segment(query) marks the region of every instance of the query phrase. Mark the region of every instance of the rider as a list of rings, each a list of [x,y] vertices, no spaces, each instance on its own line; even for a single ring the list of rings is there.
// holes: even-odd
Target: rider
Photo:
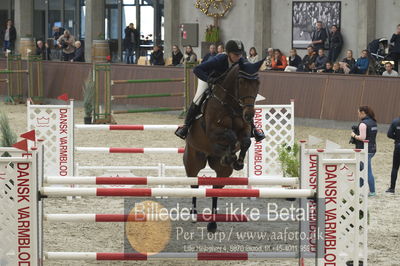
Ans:
[[[218,77],[223,74],[234,64],[244,62],[242,56],[244,52],[244,47],[242,41],[231,40],[226,43],[226,54],[219,54],[205,62],[195,67],[193,71],[199,80],[197,90],[192,103],[189,108],[184,123],[184,125],[178,128],[175,133],[179,138],[185,139],[192,123],[200,112],[203,95],[208,87],[208,82],[213,83],[211,77],[209,76]],[[252,130],[252,134],[257,142],[262,141],[265,137],[263,131],[255,128],[254,123],[251,124]]]

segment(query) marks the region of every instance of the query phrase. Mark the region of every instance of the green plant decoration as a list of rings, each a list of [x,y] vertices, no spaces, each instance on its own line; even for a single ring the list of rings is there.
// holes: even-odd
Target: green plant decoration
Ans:
[[[298,144],[294,144],[293,147],[290,146],[286,144],[282,144],[278,149],[278,159],[281,164],[282,171],[284,176],[287,177],[299,177],[300,175],[300,165],[299,154],[300,148]]]
[[[10,147],[17,142],[17,136],[15,132],[11,129],[7,115],[2,111],[0,111],[0,130],[2,135],[1,138],[1,147]],[[1,157],[11,157],[11,156],[8,152],[4,152],[6,153],[1,154]]]

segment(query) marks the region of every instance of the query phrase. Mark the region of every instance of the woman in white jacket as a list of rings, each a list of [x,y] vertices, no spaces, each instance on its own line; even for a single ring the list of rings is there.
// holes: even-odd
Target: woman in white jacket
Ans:
[[[258,55],[255,47],[251,47],[249,51],[248,61],[252,63],[255,63],[259,61],[259,57]]]

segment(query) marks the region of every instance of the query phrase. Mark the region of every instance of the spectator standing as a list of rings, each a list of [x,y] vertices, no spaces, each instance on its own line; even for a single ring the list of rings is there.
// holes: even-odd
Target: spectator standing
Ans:
[[[394,148],[392,165],[391,176],[390,187],[385,191],[388,193],[395,193],[395,189],[400,163],[400,117],[398,117],[392,122],[387,133],[388,138],[393,139],[394,141]]]
[[[56,42],[59,38],[61,36],[64,34],[65,29],[61,27],[54,26],[53,29],[53,37],[55,42],[55,46],[57,44]]]
[[[360,120],[358,127],[358,135],[354,132],[351,133],[351,137],[355,139],[355,143],[356,149],[364,149],[364,140],[369,140],[368,147],[368,172],[369,196],[376,196],[375,189],[375,179],[373,175],[372,165],[371,161],[377,151],[376,138],[378,132],[377,123],[374,112],[370,107],[366,106],[361,106],[358,110],[358,116]]]
[[[249,51],[248,61],[252,63],[255,63],[259,61],[259,57],[255,47],[251,47]]]
[[[317,56],[312,46],[308,46],[307,49],[307,54],[303,57],[302,64],[304,73],[305,72],[310,72],[312,71],[312,67],[314,64]]]
[[[399,71],[398,66],[399,68],[400,58],[400,23],[398,26],[397,24],[397,29],[395,33],[392,36],[390,42],[393,43],[394,48],[390,55],[392,59],[393,60],[395,61],[394,68],[397,72]]]
[[[345,74],[349,74],[354,73],[356,62],[356,61],[353,57],[353,51],[351,50],[347,50],[346,55],[346,56],[340,63],[340,65],[343,70]]]
[[[16,29],[13,24],[13,20],[9,19],[4,29],[2,30],[1,35],[1,36],[3,40],[3,48],[4,52],[8,52],[6,51],[9,50],[12,52],[14,52],[15,48],[15,43],[17,35]]]
[[[217,53],[220,54],[221,54],[225,53],[225,49],[223,44],[219,44],[221,45],[218,45],[217,49]]]
[[[172,52],[172,65],[175,66],[179,65],[183,57],[183,55],[178,46],[177,45],[173,45]]]
[[[217,55],[216,46],[213,44],[212,43],[209,47],[209,53],[208,53],[203,57],[202,62],[206,62],[207,61],[211,58]]]
[[[85,62],[84,50],[82,46],[80,41],[76,41],[75,44],[75,48],[76,48],[73,59],[71,59],[71,62]]]
[[[324,50],[325,46],[325,43],[328,37],[327,34],[326,29],[323,28],[323,25],[321,21],[318,21],[316,24],[316,30],[313,31],[312,36],[312,44],[315,51],[319,51],[319,49],[323,48]]]
[[[139,54],[138,52],[138,48],[140,45],[140,35],[138,31],[135,27],[133,23],[130,23],[125,29],[124,31],[125,35],[124,42],[124,46],[126,53],[126,63],[128,64],[132,64],[136,63]]]
[[[62,48],[62,55],[63,61],[69,61],[74,58],[75,46],[74,48],[75,40],[75,39],[73,35],[72,36],[68,30],[65,30],[63,35],[60,36],[57,42],[59,47]]]
[[[65,29],[61,27],[54,26],[53,29],[53,38],[55,50],[54,57],[58,59],[58,60],[62,60],[61,55],[61,50],[60,50],[57,42],[61,35],[62,36],[64,33]]]
[[[366,74],[368,70],[369,65],[368,52],[367,50],[363,50],[361,53],[361,57],[356,60],[355,69],[355,73],[358,74]]]
[[[181,64],[188,63],[196,63],[197,61],[197,56],[194,52],[192,46],[188,45],[187,47],[186,45],[185,53],[181,61]]]
[[[153,51],[150,56],[150,64],[153,65],[165,65],[164,56],[163,52],[162,51],[160,46],[156,45],[153,47]]]
[[[335,62],[339,56],[342,49],[343,43],[343,39],[340,31],[338,30],[337,25],[332,25],[330,34],[329,51],[329,59],[331,62]]]
[[[271,64],[272,70],[274,70],[283,71],[287,66],[287,62],[286,55],[285,57],[279,49],[275,49],[274,53],[274,57],[272,57]]]
[[[40,56],[42,60],[50,60],[50,49],[47,43],[44,44],[42,40],[38,40],[40,41],[37,41],[37,46],[35,55]]]
[[[285,68],[285,71],[290,72],[295,72],[301,70],[302,66],[302,60],[300,56],[298,55],[297,54],[297,50],[295,49],[291,49],[293,50],[290,50],[289,64],[290,65]]]
[[[322,48],[321,47],[318,51],[318,56],[315,61],[314,68],[316,71],[325,69],[326,65],[327,62],[329,61],[327,56],[325,54],[325,50]]]
[[[383,72],[382,76],[399,77],[399,75],[397,71],[393,70],[393,66],[390,62],[386,62],[388,63],[385,63],[385,67],[386,71],[384,72]]]

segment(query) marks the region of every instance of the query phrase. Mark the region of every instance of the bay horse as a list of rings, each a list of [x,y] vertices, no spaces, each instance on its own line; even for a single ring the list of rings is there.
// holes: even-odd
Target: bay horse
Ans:
[[[183,160],[187,176],[190,177],[197,177],[199,172],[206,167],[207,162],[212,169],[216,172],[217,177],[230,177],[234,169],[239,170],[243,169],[245,156],[251,144],[251,123],[255,113],[254,105],[259,89],[258,71],[263,61],[262,59],[260,62],[253,64],[247,62],[234,65],[224,73],[211,90],[210,96],[204,104],[202,117],[193,122],[186,140],[186,145]],[[216,232],[217,226],[216,222],[210,222],[207,226],[208,232]],[[217,197],[212,197],[212,214],[216,214],[217,210]],[[196,215],[196,197],[192,198],[192,206],[191,213]],[[224,186],[213,186],[213,188],[221,188]],[[198,186],[192,186],[192,188],[198,188]],[[239,156],[235,154],[240,151]]]

